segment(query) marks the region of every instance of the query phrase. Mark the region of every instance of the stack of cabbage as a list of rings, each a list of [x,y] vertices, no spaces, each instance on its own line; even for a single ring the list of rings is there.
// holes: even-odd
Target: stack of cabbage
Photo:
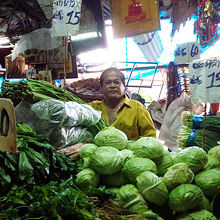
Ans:
[[[202,149],[196,146],[190,147],[175,153],[171,153],[164,150],[163,146],[157,139],[149,137],[143,137],[136,141],[128,141],[126,135],[119,130],[113,127],[108,127],[99,132],[95,137],[93,144],[85,144],[80,150],[80,156],[84,161],[84,169],[77,174],[76,183],[81,190],[86,191],[92,187],[97,187],[103,185],[110,188],[116,195],[115,200],[124,208],[128,209],[131,214],[142,214],[145,219],[168,219],[170,220],[175,219],[188,220],[192,219],[199,220],[215,220],[214,211],[209,201],[214,201],[213,199],[220,191],[220,160],[220,145],[213,148],[207,153]]]

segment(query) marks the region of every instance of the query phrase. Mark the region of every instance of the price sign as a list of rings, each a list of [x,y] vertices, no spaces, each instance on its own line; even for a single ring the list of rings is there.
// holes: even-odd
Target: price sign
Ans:
[[[197,42],[191,42],[193,43],[189,43],[181,44],[177,45],[177,46],[174,52],[175,60],[175,64],[187,64],[191,62],[192,62],[192,60],[198,59],[200,58],[200,54],[199,45]]]
[[[82,0],[55,0],[54,3],[53,9],[52,24],[52,36],[71,36],[76,35],[79,29],[80,16],[81,12],[81,4]]]
[[[0,98],[0,151],[15,152],[17,152],[16,137],[16,124],[14,108],[13,103],[8,99]]]
[[[220,101],[220,58],[214,58],[210,59],[196,60],[189,64],[190,82],[190,89],[192,93],[192,99],[193,103],[201,103],[205,102],[212,103],[219,103]]]

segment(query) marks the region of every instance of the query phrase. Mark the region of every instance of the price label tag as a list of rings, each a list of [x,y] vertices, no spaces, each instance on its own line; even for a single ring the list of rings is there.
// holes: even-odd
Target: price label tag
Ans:
[[[55,0],[54,3],[53,7],[52,26],[52,36],[71,36],[76,35],[79,29],[80,18],[81,10],[81,6],[82,0]]]
[[[0,98],[0,151],[13,152],[17,152],[16,137],[16,122],[14,108],[13,104],[10,99],[8,99]]]
[[[191,62],[196,59],[199,59],[200,57],[200,53],[199,46],[198,42],[192,42],[190,43],[181,44],[177,45],[177,46],[174,52],[175,60],[175,64],[187,64]]]
[[[211,103],[219,103],[220,101],[220,58],[213,58],[211,59],[195,60],[189,65],[190,81],[190,88],[192,95],[192,99],[193,103],[202,103],[206,102]]]

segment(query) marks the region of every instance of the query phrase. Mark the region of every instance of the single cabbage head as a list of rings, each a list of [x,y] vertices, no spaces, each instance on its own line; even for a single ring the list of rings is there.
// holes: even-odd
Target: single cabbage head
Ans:
[[[140,194],[138,190],[135,186],[131,184],[126,184],[128,185],[125,185],[120,188],[116,197],[117,200],[122,204],[123,208],[129,208],[135,205],[136,204],[140,203],[145,202],[143,198]]]
[[[169,195],[169,199],[168,203],[170,208],[175,211],[178,212],[183,212],[199,207],[203,199],[203,195],[202,191],[198,186],[191,184],[183,184],[175,188],[171,191]]]
[[[89,163],[89,167],[94,170],[99,174],[106,175],[111,175],[120,171],[123,165],[123,159],[121,155],[121,152],[115,148],[105,146],[107,147],[98,147],[93,153],[90,157]]]
[[[208,170],[214,168],[220,167],[220,161],[214,156],[208,154],[208,161],[204,168],[206,170]]]
[[[145,199],[152,203],[157,205],[160,206],[164,205],[167,202],[168,198],[168,191],[163,181],[158,176],[151,172],[147,171],[146,171],[142,173],[137,177],[137,186],[139,190]]]
[[[135,147],[133,150],[135,155],[138,157],[153,159],[154,159],[158,158],[162,156],[164,150],[163,146],[156,138],[150,137],[142,137],[136,141]]]
[[[128,138],[127,138],[126,134],[122,132],[122,131],[111,126],[109,127],[107,127],[102,130],[96,135],[94,139],[94,143],[98,146],[102,147],[105,146],[110,146],[116,148],[120,150],[124,149],[127,145]]]
[[[97,149],[98,146],[94,144],[85,144],[80,148],[79,153],[81,158],[90,157],[90,156],[93,152],[96,148]]]
[[[89,187],[93,187],[94,188],[98,186],[99,182],[99,176],[96,172],[89,168],[87,168],[83,170],[77,174],[76,179],[76,183],[77,185],[80,189],[85,191],[89,189]]]
[[[192,182],[194,178],[194,174],[191,169],[190,169],[186,163],[179,163],[175,164],[169,168],[168,169],[164,176],[163,175],[163,180],[169,191],[173,189],[179,185],[186,183],[191,183]]]
[[[124,164],[122,171],[131,182],[136,183],[136,179],[142,172],[146,171],[150,171],[156,174],[157,172],[157,168],[154,162],[151,160],[147,158],[144,158],[134,157],[130,159]]]
[[[198,173],[199,171],[204,169],[205,166],[208,161],[208,157],[205,151],[201,148],[196,146],[191,146],[193,147],[189,147],[180,151],[174,160],[174,164],[179,163],[186,163],[190,169],[194,172],[194,174]]]
[[[106,185],[107,186],[116,187],[120,187],[124,185],[129,183],[129,180],[128,179],[123,173],[119,172],[111,175],[106,175],[101,178],[102,182],[102,184]]]
[[[208,151],[208,155],[210,155],[216,157],[219,161],[220,163],[220,145],[216,146],[212,148]]]
[[[183,215],[178,217],[177,220],[217,220],[217,218],[210,212],[206,210],[201,210],[199,211],[193,212],[189,214]]]
[[[158,158],[153,160],[155,163],[157,167],[157,174],[158,176],[162,176],[166,173],[167,169],[173,165],[173,160],[170,154],[170,152],[164,150],[162,156]]]
[[[203,193],[207,196],[212,196],[217,195],[220,191],[220,169],[216,168],[217,169],[212,169],[203,171],[196,175],[195,177],[195,181],[196,185],[202,189]]]

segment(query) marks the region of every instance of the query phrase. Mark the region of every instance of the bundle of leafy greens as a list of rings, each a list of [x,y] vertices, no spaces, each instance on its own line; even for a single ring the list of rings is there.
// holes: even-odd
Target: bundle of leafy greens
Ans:
[[[28,188],[25,186],[14,186],[7,194],[7,195],[0,198],[1,203],[5,205],[0,207],[0,218],[3,219],[13,220],[40,219],[46,220],[47,219],[58,219],[56,220],[75,219],[89,220],[91,219],[96,220],[100,219],[95,214],[95,212],[92,207],[92,203],[88,201],[87,195],[77,190],[69,185],[67,180],[61,184],[57,184],[57,182],[49,182],[51,183],[46,185],[40,186],[35,186]]]
[[[40,136],[35,133],[28,125],[22,124],[17,124],[17,145],[19,153],[0,152],[0,164],[1,162],[0,171],[1,169],[0,176],[1,179],[0,184],[0,195],[4,194],[14,185],[39,185],[49,183],[50,181],[57,180],[61,181],[67,179],[72,176],[76,174],[76,163],[63,154],[56,152],[52,146],[44,139]]]

